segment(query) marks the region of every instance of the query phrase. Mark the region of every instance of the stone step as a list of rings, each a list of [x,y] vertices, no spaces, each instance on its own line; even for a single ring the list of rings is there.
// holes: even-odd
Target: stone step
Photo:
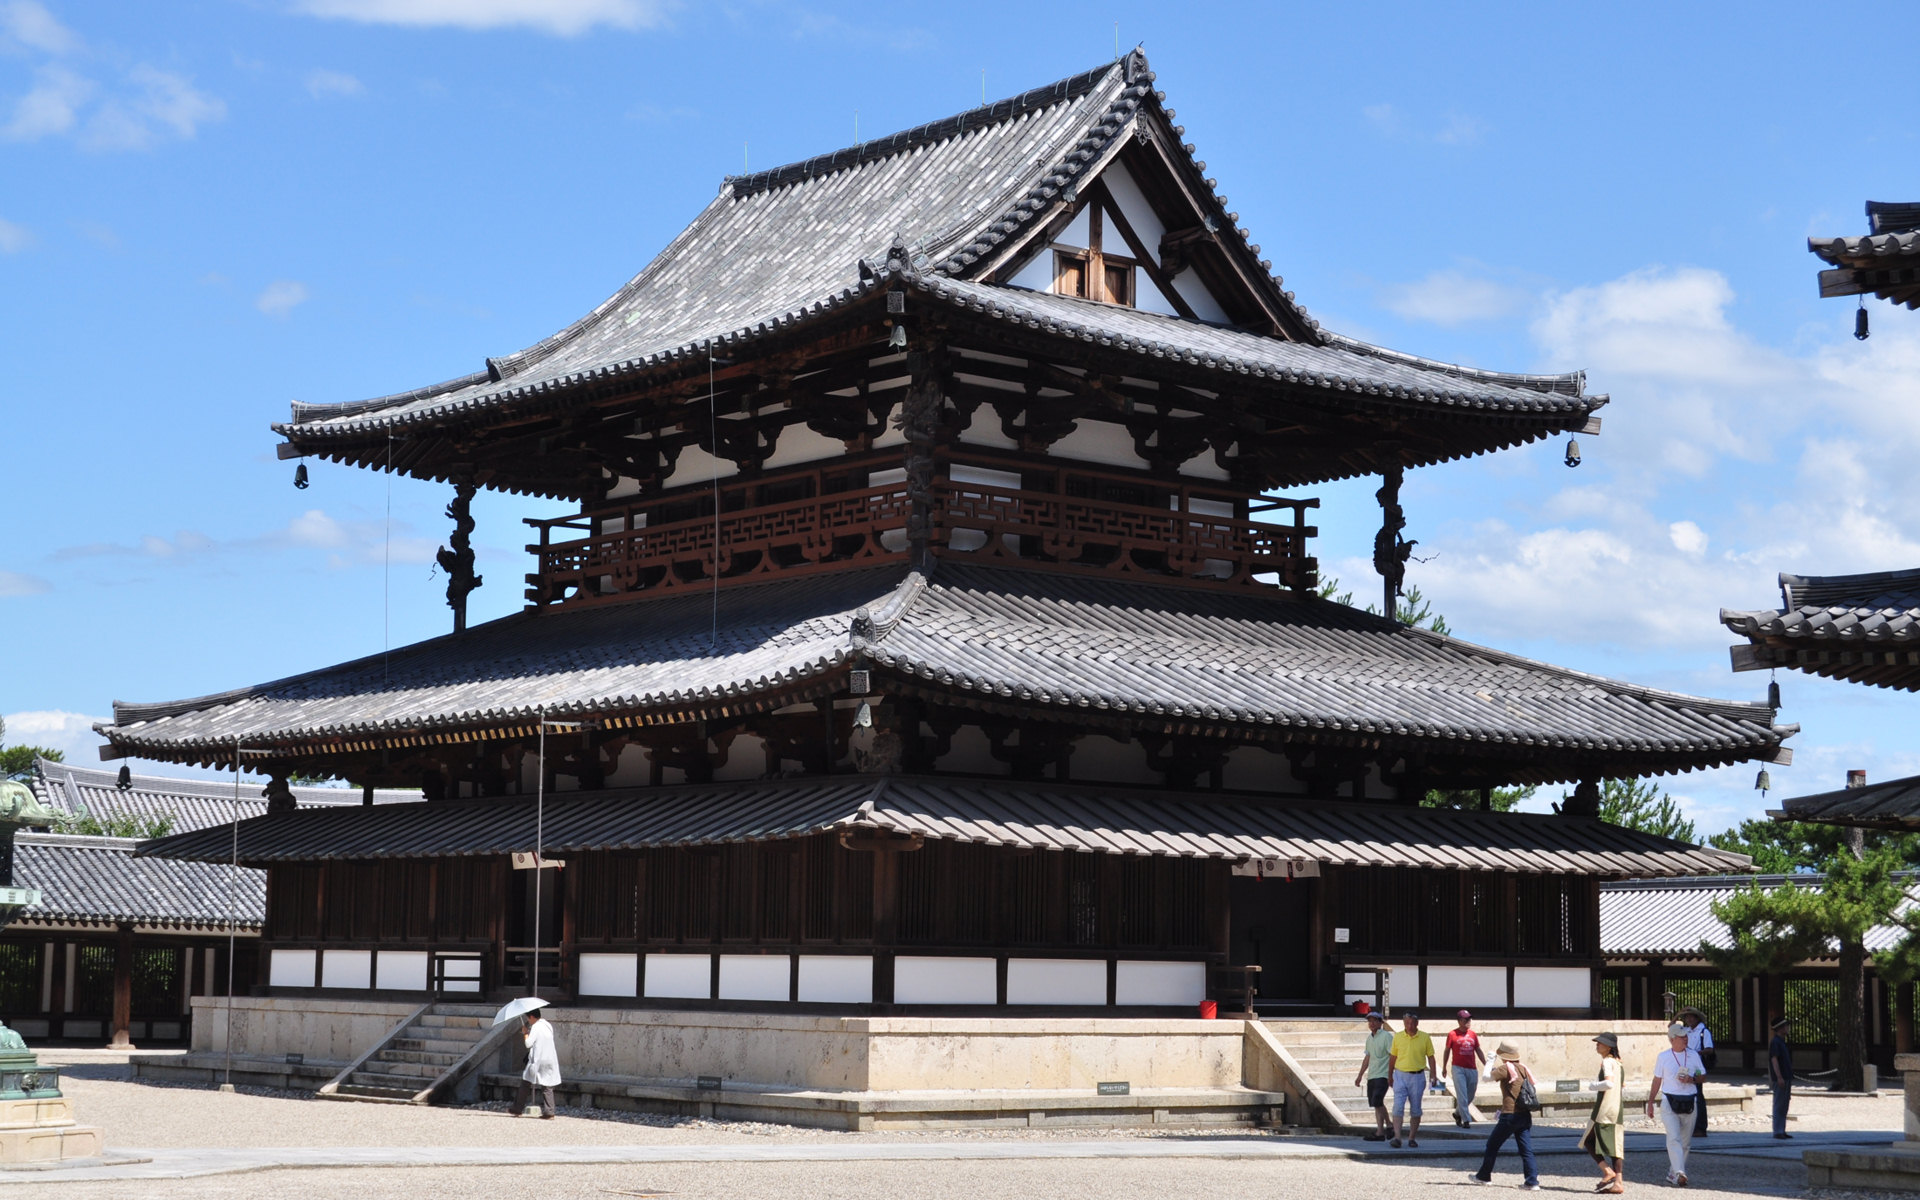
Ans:
[[[443,1073],[444,1068],[438,1064],[413,1062],[389,1059],[383,1054],[370,1059],[362,1069],[390,1076],[425,1080],[431,1080]]]
[[[409,1097],[424,1089],[423,1084],[428,1081],[415,1076],[398,1075],[380,1071],[356,1070],[342,1085],[342,1089],[350,1085],[358,1089],[370,1089],[405,1093]]]
[[[341,1085],[335,1092],[322,1094],[320,1098],[324,1099],[403,1104],[411,1103],[414,1092],[401,1089],[378,1088],[348,1083]]]
[[[445,1051],[429,1051],[402,1049],[389,1046],[377,1056],[381,1061],[428,1064],[442,1070],[455,1064],[462,1055],[458,1053]]]
[[[421,1016],[415,1023],[416,1028],[470,1029],[480,1034],[493,1026],[491,1016],[453,1015],[430,1012]]]
[[[410,1037],[395,1039],[389,1044],[391,1048],[410,1052],[464,1056],[479,1042],[479,1038],[465,1039],[446,1037]]]

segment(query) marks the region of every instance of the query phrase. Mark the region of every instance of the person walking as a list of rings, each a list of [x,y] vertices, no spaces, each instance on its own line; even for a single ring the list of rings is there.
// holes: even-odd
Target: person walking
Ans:
[[[538,1009],[523,1014],[523,1038],[527,1051],[527,1062],[509,1114],[517,1117],[523,1114],[536,1086],[542,1090],[544,1102],[540,1115],[542,1119],[553,1119],[556,1115],[554,1088],[562,1081],[551,1023],[543,1019]]]
[[[1534,1077],[1522,1060],[1517,1046],[1510,1042],[1501,1042],[1496,1049],[1497,1063],[1489,1073],[1489,1079],[1499,1085],[1501,1098],[1499,1115],[1489,1136],[1481,1165],[1471,1176],[1477,1183],[1488,1184],[1492,1182],[1492,1171],[1499,1151],[1510,1136],[1520,1152],[1524,1175],[1522,1190],[1539,1190],[1537,1162],[1531,1145],[1532,1112],[1521,1100],[1522,1090]]]
[[[1388,1124],[1387,1096],[1391,1086],[1394,1034],[1385,1028],[1385,1019],[1379,1012],[1368,1012],[1366,1018],[1368,1033],[1364,1043],[1362,1059],[1354,1080],[1354,1087],[1365,1086],[1367,1103],[1372,1108],[1375,1119],[1375,1131],[1364,1136],[1367,1141],[1386,1141]]]
[[[1685,1007],[1677,1014],[1680,1021],[1687,1026],[1689,1046],[1698,1056],[1703,1066],[1710,1072],[1717,1068],[1717,1051],[1704,1012],[1696,1007]],[[1703,1094],[1702,1101],[1696,1106],[1694,1135],[1696,1139],[1708,1136],[1708,1113]]]
[[[1395,1149],[1405,1145],[1418,1147],[1417,1137],[1421,1121],[1423,1096],[1427,1088],[1438,1084],[1437,1060],[1431,1036],[1419,1030],[1419,1017],[1413,1013],[1403,1013],[1403,1030],[1393,1036],[1391,1051],[1393,1060],[1392,1091],[1394,1100],[1393,1115],[1393,1135],[1389,1143]],[[1409,1107],[1411,1111],[1410,1123],[1402,1124]]]
[[[1782,1140],[1791,1139],[1792,1135],[1785,1130],[1794,1079],[1792,1059],[1788,1037],[1791,1030],[1791,1021],[1784,1016],[1772,1022],[1772,1037],[1769,1044],[1769,1077],[1772,1090],[1772,1122],[1773,1138]]]
[[[1697,1053],[1689,1045],[1688,1026],[1677,1022],[1667,1028],[1671,1048],[1657,1055],[1646,1113],[1650,1119],[1658,1119],[1664,1128],[1670,1169],[1666,1178],[1669,1185],[1688,1186],[1687,1164],[1694,1132],[1694,1108],[1705,1101],[1700,1089],[1707,1073]]]
[[[1457,1126],[1466,1127],[1473,1125],[1472,1106],[1480,1077],[1480,1068],[1488,1062],[1477,1035],[1471,1028],[1472,1016],[1469,1010],[1463,1009],[1457,1013],[1457,1028],[1446,1033],[1444,1055],[1447,1061],[1448,1076],[1454,1090],[1455,1122]]]
[[[1624,1073],[1618,1050],[1618,1036],[1606,1031],[1593,1039],[1602,1064],[1593,1089],[1597,1094],[1588,1125],[1580,1144],[1593,1158],[1601,1170],[1601,1181],[1596,1191],[1609,1194],[1624,1193],[1624,1132],[1622,1128],[1624,1088]]]

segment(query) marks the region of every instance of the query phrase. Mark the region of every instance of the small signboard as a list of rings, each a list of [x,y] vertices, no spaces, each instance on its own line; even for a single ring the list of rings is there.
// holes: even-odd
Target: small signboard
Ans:
[[[1555,1080],[1554,1090],[1563,1093],[1577,1093],[1583,1090],[1583,1080],[1573,1079],[1575,1080]]]
[[[285,1062],[289,1065],[304,1065],[304,1055],[301,1053],[289,1053],[285,1055]]]
[[[696,1088],[704,1090],[718,1090],[723,1086],[721,1077],[703,1075],[696,1078]]]
[[[38,904],[42,894],[36,889],[9,886],[0,888],[0,906],[13,906],[26,907]]]
[[[1097,1095],[1104,1096],[1125,1096],[1130,1095],[1130,1083],[1125,1081],[1113,1081],[1111,1082],[1098,1082],[1096,1086]]]
[[[1336,944],[1348,944],[1350,941],[1350,929],[1343,927],[1336,927],[1333,932],[1333,939]]]
[[[512,857],[512,867],[517,870],[540,869],[555,869],[564,868],[565,864],[564,860],[543,857],[532,852],[513,852]]]

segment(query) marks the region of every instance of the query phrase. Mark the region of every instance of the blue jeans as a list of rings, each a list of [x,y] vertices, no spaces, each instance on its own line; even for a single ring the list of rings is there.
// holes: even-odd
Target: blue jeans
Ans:
[[[1786,1124],[1792,1091],[1792,1083],[1774,1084],[1772,1098],[1772,1131],[1777,1134],[1786,1133]]]
[[[1501,1113],[1489,1137],[1478,1177],[1484,1181],[1490,1181],[1498,1152],[1510,1136],[1515,1140],[1520,1153],[1526,1184],[1538,1185],[1537,1164],[1531,1144],[1531,1113],[1517,1111],[1513,1113]]]

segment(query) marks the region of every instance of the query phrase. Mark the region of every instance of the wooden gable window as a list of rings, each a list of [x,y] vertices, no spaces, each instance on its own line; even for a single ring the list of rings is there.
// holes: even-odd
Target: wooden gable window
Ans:
[[[1088,263],[1085,255],[1055,250],[1055,293],[1088,299]]]
[[[1133,260],[1091,252],[1055,250],[1055,293],[1133,307],[1135,294],[1134,282],[1135,266]]]
[[[1100,298],[1114,304],[1130,307],[1134,307],[1134,266],[1129,262],[1108,257],[1103,260],[1103,274],[1104,294]]]

